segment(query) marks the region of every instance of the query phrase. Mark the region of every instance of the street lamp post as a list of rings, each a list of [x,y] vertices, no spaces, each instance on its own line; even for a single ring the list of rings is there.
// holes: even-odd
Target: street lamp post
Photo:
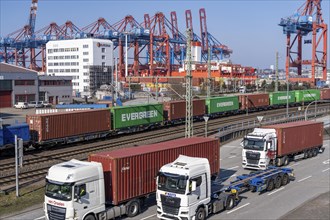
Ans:
[[[288,76],[286,80],[287,82],[286,81],[287,87],[287,96],[286,111],[286,115],[288,119],[289,117],[289,109],[288,111],[289,107],[289,83]]]
[[[128,75],[128,49],[127,44],[128,44],[127,42],[127,38],[128,32],[124,32],[125,36],[125,77],[129,76]]]
[[[309,103],[305,109],[304,116],[305,114],[305,120],[307,120],[307,113],[308,107],[314,103],[315,103],[315,119],[316,117],[317,103],[318,102],[322,102],[329,103],[330,101],[326,100],[316,100],[314,101],[310,103]]]

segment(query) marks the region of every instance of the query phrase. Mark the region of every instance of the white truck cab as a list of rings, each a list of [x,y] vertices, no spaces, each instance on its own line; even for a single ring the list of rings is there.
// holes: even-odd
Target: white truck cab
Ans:
[[[102,166],[100,163],[92,162],[85,162],[72,159],[72,160],[52,166],[49,170],[46,179],[44,210],[47,219],[95,219],[95,213],[105,212],[104,179]]]
[[[198,211],[200,207],[203,207],[203,211],[201,215],[207,216],[207,210],[204,206],[210,202],[211,188],[210,168],[208,160],[204,158],[197,158],[180,155],[174,162],[163,166],[160,170],[157,179],[157,191],[156,195],[157,205],[157,217],[163,219],[171,219],[175,218],[180,219],[190,219],[194,217]]]
[[[242,164],[243,168],[255,169],[259,169],[263,170],[267,168],[270,162],[276,158],[276,152],[277,140],[276,133],[275,129],[255,128],[252,133],[247,134],[244,138],[241,144],[243,148],[242,151]]]

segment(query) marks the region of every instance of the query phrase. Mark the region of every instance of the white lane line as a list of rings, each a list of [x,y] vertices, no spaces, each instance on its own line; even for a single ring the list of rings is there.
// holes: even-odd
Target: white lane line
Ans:
[[[234,158],[237,156],[235,155],[228,157],[229,159]]]
[[[296,163],[292,165],[291,165],[287,167],[291,167],[299,165],[301,163],[297,162],[299,163]]]
[[[156,214],[152,214],[154,215],[151,215],[141,219],[142,220],[143,220],[156,216]]]
[[[34,220],[47,219],[45,218],[47,217],[43,216],[35,219]]]
[[[298,181],[299,182],[301,182],[312,177],[313,176],[309,176],[307,177],[306,177]]]
[[[326,171],[330,170],[330,168],[326,168],[328,169],[322,170],[322,172],[326,172]]]
[[[232,174],[234,175],[228,176],[221,178],[221,180],[225,180],[230,178],[233,177],[237,176],[237,174]]]
[[[234,167],[228,168],[228,170],[232,170],[238,168],[240,166],[236,166]]]
[[[242,208],[250,204],[251,203],[247,203],[247,204],[241,206],[226,213],[229,214]]]
[[[278,189],[266,195],[271,195],[279,191],[284,189],[286,187],[282,187]]]

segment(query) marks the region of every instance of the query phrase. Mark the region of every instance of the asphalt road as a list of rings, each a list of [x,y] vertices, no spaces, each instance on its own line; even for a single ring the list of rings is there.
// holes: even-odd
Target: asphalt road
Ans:
[[[273,191],[261,194],[248,192],[241,194],[241,200],[234,209],[222,212],[212,216],[208,219],[278,219],[289,214],[296,216],[292,211],[304,205],[307,207],[309,206],[309,201],[324,193],[329,192],[330,188],[330,140],[324,140],[325,152],[313,158],[292,162],[288,165],[294,169],[296,180],[285,186]],[[234,180],[235,176],[245,173],[249,173],[249,170],[242,169],[241,164],[241,154],[240,139],[221,146],[221,173],[220,177],[224,180],[224,184],[229,183],[229,181]],[[42,205],[37,205],[24,212],[5,218],[8,219],[34,219],[38,220],[45,219],[43,214]],[[156,219],[156,208],[154,198],[150,198],[149,203],[140,215],[134,218],[123,218],[126,219],[137,219],[141,220],[152,219]],[[321,219],[324,214],[329,208],[329,197],[323,199],[328,205],[323,212],[316,212],[312,214],[317,219]],[[304,219],[300,217],[299,219]]]

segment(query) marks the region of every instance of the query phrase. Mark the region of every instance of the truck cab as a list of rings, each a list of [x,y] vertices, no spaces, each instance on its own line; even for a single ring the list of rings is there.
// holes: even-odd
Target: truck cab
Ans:
[[[211,179],[210,166],[208,160],[205,158],[197,158],[180,155],[174,162],[163,166],[160,170],[157,177],[157,190],[156,194],[157,206],[157,217],[163,219],[190,219],[197,215],[202,215],[207,216],[207,210],[206,205],[211,201]]]
[[[275,129],[255,128],[252,133],[246,135],[241,143],[242,147],[243,147],[242,152],[242,164],[243,168],[255,169],[259,169],[264,170],[266,169],[270,162],[274,161],[276,157],[276,149],[277,143],[276,133]]]
[[[52,166],[49,170],[46,179],[45,197],[44,208],[45,215],[47,219],[84,219],[88,218],[95,219],[95,213],[105,212],[104,180],[102,166],[100,163],[92,162],[85,162],[72,159],[72,160]]]

